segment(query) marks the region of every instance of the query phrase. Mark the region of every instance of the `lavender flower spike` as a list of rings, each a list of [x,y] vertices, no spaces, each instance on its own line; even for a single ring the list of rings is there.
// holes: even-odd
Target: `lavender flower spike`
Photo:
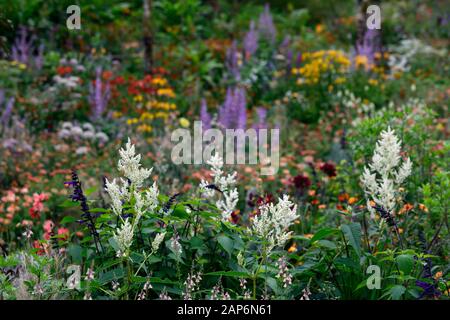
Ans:
[[[95,84],[90,86],[90,90],[89,101],[93,109],[92,114],[93,120],[98,120],[102,116],[105,111],[107,107],[108,102],[110,98],[110,86],[108,82],[107,82],[104,90],[102,90],[103,85],[101,77],[102,71],[102,67],[96,67],[96,77]]]
[[[207,100],[203,99],[201,101],[200,118],[202,125],[203,130],[206,130],[211,128],[211,117],[207,110],[207,106],[206,101]]]
[[[229,72],[233,77],[236,81],[240,79],[240,69],[238,63],[238,54],[236,41],[233,41],[231,47],[227,49],[226,55],[226,59],[225,64]]]
[[[6,104],[6,107],[0,119],[0,123],[5,127],[6,127],[10,118],[12,111],[14,105],[15,99],[14,97],[11,97]]]
[[[256,52],[258,48],[258,44],[259,34],[257,30],[255,28],[255,24],[253,20],[250,23],[250,28],[246,35],[245,34],[244,43],[245,58],[247,59],[251,56]]]
[[[270,10],[269,4],[266,4],[263,13],[260,15],[259,20],[258,28],[262,36],[266,38],[271,44],[274,44],[276,39],[276,35],[277,33]]]

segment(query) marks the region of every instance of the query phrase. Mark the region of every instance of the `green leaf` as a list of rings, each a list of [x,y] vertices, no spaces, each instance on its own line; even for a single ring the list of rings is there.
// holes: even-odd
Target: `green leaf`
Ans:
[[[354,249],[358,256],[361,256],[361,227],[359,223],[353,223],[349,224],[346,224],[341,226],[341,230],[344,234],[345,237],[349,243]]]
[[[408,254],[403,254],[396,257],[396,261],[399,268],[403,273],[407,275],[410,274],[413,268],[414,264],[414,258],[412,255]]]
[[[77,219],[75,217],[71,216],[66,216],[61,220],[60,224],[70,224],[76,221]]]
[[[337,232],[338,230],[334,228],[323,228],[314,234],[310,241],[311,244],[328,236]]]
[[[404,293],[405,293],[406,289],[404,286],[400,285],[396,285],[390,289],[390,292],[392,299],[397,300],[399,300]]]
[[[234,271],[219,271],[215,272],[211,272],[204,275],[219,276],[235,277],[242,278],[247,278],[249,277],[248,273],[244,272]]]
[[[59,207],[68,208],[80,206],[79,205],[77,202],[73,201],[66,199],[68,200],[66,200],[60,204],[59,203]]]
[[[218,236],[217,240],[224,250],[231,256],[234,244],[232,239],[224,235],[219,235],[221,236]]]

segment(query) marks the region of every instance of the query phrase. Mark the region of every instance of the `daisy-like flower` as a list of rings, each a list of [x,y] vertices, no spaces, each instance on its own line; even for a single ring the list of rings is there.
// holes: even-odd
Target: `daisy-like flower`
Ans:
[[[381,133],[381,139],[377,142],[371,162],[365,169],[361,177],[365,192],[368,197],[367,207],[373,218],[375,211],[369,200],[373,200],[375,204],[390,214],[394,212],[398,197],[398,191],[400,186],[412,172],[412,164],[409,158],[402,162],[401,155],[401,142],[395,134],[395,131],[389,128]]]

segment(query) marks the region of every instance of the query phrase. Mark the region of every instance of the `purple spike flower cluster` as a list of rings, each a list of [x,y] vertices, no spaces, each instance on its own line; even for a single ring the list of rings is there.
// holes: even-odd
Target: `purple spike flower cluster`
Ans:
[[[244,47],[245,57],[247,59],[251,56],[257,51],[258,47],[259,34],[258,30],[256,30],[254,21],[252,20],[250,23],[250,28],[248,32],[246,34],[244,38],[244,44],[243,42]]]
[[[363,39],[356,43],[356,55],[366,56],[371,65],[374,61],[374,56],[375,52],[381,52],[380,44],[379,39],[380,41],[380,36],[379,31],[375,29],[372,30],[368,28],[364,34]]]
[[[262,107],[258,107],[257,109],[256,107],[256,113],[258,118],[258,122],[254,124],[253,125],[252,127],[257,131],[259,131],[259,129],[267,129],[267,125],[266,121],[267,115],[267,111],[266,109]]]
[[[106,110],[108,102],[110,98],[110,85],[108,81],[104,86],[101,78],[102,72],[102,68],[97,66],[96,71],[96,79],[94,85],[90,84],[89,102],[92,108],[92,116],[93,120],[98,120],[103,115]]]
[[[11,58],[15,61],[25,64],[30,67],[35,66],[39,71],[43,65],[43,59],[44,45],[40,44],[37,48],[33,45],[36,39],[35,35],[29,36],[26,27],[20,27],[19,34],[16,38],[12,47]]]
[[[203,99],[201,101],[200,115],[200,119],[202,123],[202,126],[203,130],[206,130],[211,128],[211,117],[207,110],[207,106],[206,101],[207,100]]]
[[[237,45],[236,41],[233,41],[232,45],[227,50],[226,55],[226,59],[225,64],[230,75],[231,74],[235,80],[239,80],[240,78],[240,68],[238,62],[238,54]]]
[[[6,101],[5,108],[2,114],[1,113],[0,124],[5,128],[8,124],[14,105],[15,99],[13,96]],[[5,101],[5,95],[4,90],[0,90],[0,107],[2,106]]]
[[[260,15],[258,23],[258,27],[260,34],[272,44],[274,44],[276,40],[277,31],[276,30],[270,10],[269,4],[266,4],[263,13]]]
[[[236,87],[233,89],[228,87],[224,103],[219,109],[218,120],[219,124],[224,128],[229,129],[246,129],[247,120],[246,103],[246,92],[245,88],[241,87]]]

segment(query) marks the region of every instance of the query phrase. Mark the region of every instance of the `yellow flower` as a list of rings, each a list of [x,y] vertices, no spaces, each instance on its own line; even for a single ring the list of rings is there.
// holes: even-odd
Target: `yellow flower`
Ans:
[[[369,62],[367,57],[363,55],[357,55],[355,58],[355,65],[357,68],[361,67],[368,68]]]
[[[179,119],[179,122],[182,127],[187,128],[191,125],[190,124],[189,120],[183,117]]]
[[[378,84],[378,80],[374,79],[370,79],[369,78],[368,83],[374,86],[377,86]]]
[[[113,118],[114,118],[116,119],[121,117],[122,116],[122,112],[116,111],[115,110],[112,114]]]
[[[24,70],[27,68],[26,64],[21,63],[18,65],[19,69]]]
[[[141,95],[137,95],[134,97],[134,101],[138,102],[142,102],[143,100],[143,96]]]

